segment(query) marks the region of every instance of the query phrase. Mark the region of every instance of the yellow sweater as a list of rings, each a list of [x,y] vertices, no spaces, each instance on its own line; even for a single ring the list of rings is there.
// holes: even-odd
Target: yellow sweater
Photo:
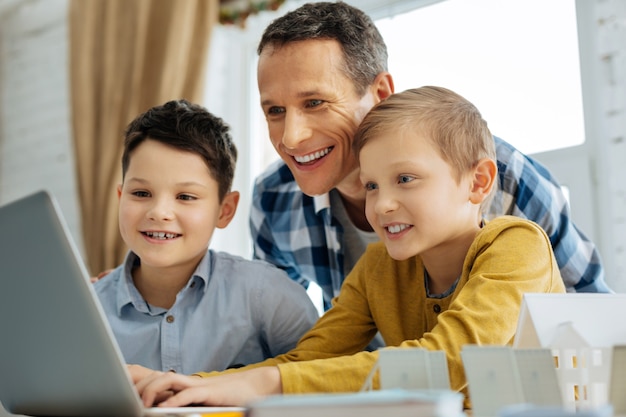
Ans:
[[[477,235],[466,256],[461,276],[453,293],[442,299],[428,298],[425,291],[423,265],[420,256],[397,262],[388,255],[382,242],[370,245],[353,270],[346,278],[339,296],[333,300],[333,305],[302,338],[294,349],[287,353],[254,365],[250,365],[239,370],[275,365],[279,367],[284,393],[358,391],[378,357],[378,352],[362,352],[378,330],[388,346],[416,347],[446,351],[452,389],[465,391],[466,381],[460,355],[461,348],[467,344],[490,345],[512,344],[523,293],[529,292],[562,293],[565,289],[548,238],[543,230],[535,223],[511,216],[504,216],[488,222]]]

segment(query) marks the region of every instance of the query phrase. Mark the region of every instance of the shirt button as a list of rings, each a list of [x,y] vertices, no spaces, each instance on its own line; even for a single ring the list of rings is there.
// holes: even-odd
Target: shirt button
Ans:
[[[175,319],[174,320],[174,316],[170,315],[169,314],[166,318],[166,321],[169,323],[173,323]]]
[[[433,307],[433,311],[436,313],[440,313],[441,309],[440,305],[436,304]]]

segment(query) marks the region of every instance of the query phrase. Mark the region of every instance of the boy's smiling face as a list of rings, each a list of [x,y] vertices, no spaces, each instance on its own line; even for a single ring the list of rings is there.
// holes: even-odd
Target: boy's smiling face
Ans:
[[[218,202],[218,183],[211,175],[206,163],[199,155],[174,148],[147,138],[133,150],[123,184],[118,188],[119,202],[119,223],[121,235],[129,248],[140,257],[142,268],[166,268],[191,274],[200,260],[205,254],[215,227],[225,227],[231,219],[237,204],[237,193],[228,193],[222,202]]]
[[[431,140],[417,130],[402,129],[385,132],[385,136],[372,137],[359,152],[360,178],[366,189],[366,217],[385,245],[391,257],[398,260],[404,260],[419,253],[423,258],[449,256],[455,247],[465,247],[468,238],[472,239],[479,227],[479,206],[471,202],[472,175],[464,175],[458,183],[450,166],[442,157]]]

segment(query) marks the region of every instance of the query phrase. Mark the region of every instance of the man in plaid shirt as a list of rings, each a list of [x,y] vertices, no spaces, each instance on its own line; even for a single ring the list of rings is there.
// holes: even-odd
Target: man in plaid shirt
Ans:
[[[268,261],[287,271],[290,277],[304,285],[314,281],[322,288],[325,308],[329,308],[331,299],[339,293],[343,281],[369,243],[378,239],[364,217],[365,193],[359,182],[358,166],[351,150],[352,137],[361,120],[372,106],[393,93],[393,78],[387,71],[387,53],[385,43],[371,19],[358,9],[341,2],[306,4],[271,23],[266,29],[258,47],[259,56],[258,85],[272,143],[282,159],[268,168],[255,182],[250,220],[255,257]],[[533,220],[544,228],[549,237],[567,290],[571,292],[611,292],[604,279],[604,271],[596,247],[571,221],[568,203],[559,185],[546,168],[496,136],[499,182],[497,192],[489,211],[490,217],[509,214]]]

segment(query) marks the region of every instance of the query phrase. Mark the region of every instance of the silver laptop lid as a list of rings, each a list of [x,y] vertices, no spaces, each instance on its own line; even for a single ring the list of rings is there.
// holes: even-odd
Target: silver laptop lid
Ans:
[[[134,417],[142,414],[143,408],[127,372],[121,354],[90,282],[88,273],[70,236],[56,203],[49,193],[41,191],[0,207],[0,228],[3,236],[0,245],[0,401],[7,410],[13,413],[40,416],[90,417],[121,416]]]

